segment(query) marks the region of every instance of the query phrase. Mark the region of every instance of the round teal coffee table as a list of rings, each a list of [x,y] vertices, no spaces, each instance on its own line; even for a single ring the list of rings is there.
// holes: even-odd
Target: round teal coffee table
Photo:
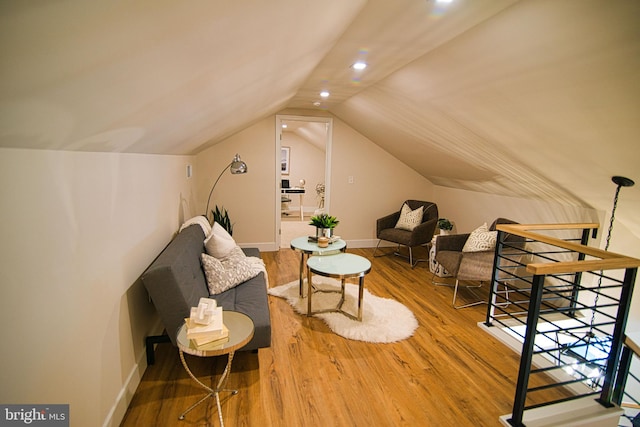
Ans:
[[[340,253],[329,256],[312,256],[307,260],[308,278],[308,307],[307,316],[320,313],[335,312],[339,312],[355,320],[362,321],[362,307],[365,275],[369,273],[371,269],[371,262],[366,258],[350,253]],[[312,307],[313,286],[312,285],[312,274],[340,279],[341,283],[341,298],[338,304],[335,308],[328,308],[313,312]],[[359,288],[357,306],[357,315],[350,314],[342,309],[345,299],[345,280],[350,278],[358,278],[358,282]]]
[[[329,245],[325,248],[321,248],[314,242],[309,241],[309,237],[304,236],[293,239],[290,243],[291,249],[301,252],[299,275],[299,291],[300,297],[304,296],[303,286],[304,276],[305,261],[308,256],[312,254],[323,255],[332,255],[346,250],[346,241],[339,239]]]

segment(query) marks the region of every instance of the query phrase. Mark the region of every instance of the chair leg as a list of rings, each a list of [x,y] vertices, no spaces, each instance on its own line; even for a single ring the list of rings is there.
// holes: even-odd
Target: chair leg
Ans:
[[[377,250],[378,252],[379,246],[382,240],[380,239],[379,239],[373,254],[374,258],[375,257],[385,256],[387,254],[377,255],[376,254]]]
[[[452,304],[455,308],[455,305],[457,294],[459,284],[459,280],[457,279],[456,279],[454,287],[454,292],[453,297]]]
[[[435,275],[437,274],[432,274],[431,283],[435,286],[444,286],[453,287],[456,285],[445,281],[443,280],[448,278],[450,279],[454,277],[448,276],[442,277]],[[440,279],[441,280],[436,280],[436,279]]]
[[[428,261],[428,259],[416,259],[414,262],[413,256],[412,247],[406,246],[408,248],[409,255],[408,257],[400,252],[400,246],[405,246],[405,245],[398,244],[393,254],[398,257],[408,258],[410,264],[413,269],[420,261]],[[373,253],[373,257],[379,257],[389,255],[389,253],[383,253],[377,254],[380,244],[382,240],[380,238]]]
[[[425,262],[429,262],[428,258],[426,259],[414,259],[413,254],[412,247],[410,246],[406,246],[408,249],[409,255],[408,257],[405,255],[400,253],[400,244],[399,244],[394,255],[399,256],[404,258],[408,258],[410,264],[411,268],[415,268],[416,265],[420,262],[424,261]]]
[[[505,293],[505,301],[500,303],[495,303],[495,306],[506,307],[507,307],[511,304],[510,297],[510,292],[507,284],[502,282],[498,282],[504,286],[504,291],[500,291]]]
[[[474,302],[458,306],[455,305],[456,298],[459,285],[459,281],[460,280],[456,279],[452,304],[455,309],[460,309],[469,307],[481,304],[485,304],[488,302],[484,300],[481,300]],[[472,288],[478,288],[482,286],[483,285],[480,285],[476,286],[468,286],[466,287],[467,289]],[[470,291],[474,296],[478,297],[474,292]]]

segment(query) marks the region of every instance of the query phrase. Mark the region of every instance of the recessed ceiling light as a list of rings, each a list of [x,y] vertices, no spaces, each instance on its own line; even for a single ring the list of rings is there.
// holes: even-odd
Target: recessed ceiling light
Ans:
[[[286,128],[289,126],[285,123],[283,123],[282,126],[282,128]]]
[[[317,107],[318,107],[322,104],[321,103],[320,101],[317,101],[313,102],[313,105]]]
[[[436,0],[436,3],[452,3],[453,0]]]
[[[330,96],[330,93],[327,91],[322,91],[321,93],[320,91],[320,96],[324,98],[326,98]]]
[[[368,64],[362,61],[358,61],[352,65],[352,68],[356,70],[362,70],[366,68]]]

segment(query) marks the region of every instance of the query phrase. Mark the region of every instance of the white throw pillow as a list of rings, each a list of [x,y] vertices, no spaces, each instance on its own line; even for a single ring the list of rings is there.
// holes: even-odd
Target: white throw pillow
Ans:
[[[475,252],[491,250],[495,248],[497,237],[497,231],[489,231],[486,222],[471,233],[464,246],[461,252]]]
[[[210,235],[206,238],[204,243],[207,254],[217,258],[224,258],[228,256],[233,249],[237,246],[235,241],[232,237],[221,225],[214,221]]]
[[[411,231],[415,228],[422,223],[423,211],[423,205],[413,211],[406,203],[404,203],[401,210],[399,219],[396,224],[395,228]]]
[[[240,284],[254,277],[259,274],[241,250],[242,256],[236,255],[230,256],[223,260],[218,259],[205,253],[201,254],[201,261],[207,282],[210,295],[214,295],[219,294]]]

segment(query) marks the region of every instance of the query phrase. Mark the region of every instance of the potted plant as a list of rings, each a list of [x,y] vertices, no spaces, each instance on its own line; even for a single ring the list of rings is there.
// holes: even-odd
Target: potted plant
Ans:
[[[223,208],[219,208],[216,204],[215,209],[216,210],[212,210],[213,221],[211,222],[212,226],[215,221],[222,226],[231,236],[233,232],[233,224],[232,224],[227,210]]]
[[[336,217],[330,215],[326,213],[323,213],[318,215],[311,217],[309,226],[310,225],[316,226],[316,238],[322,236],[326,237],[331,238],[333,234],[333,230],[339,223]]]
[[[440,230],[440,234],[445,235],[450,233],[453,228],[453,223],[449,220],[446,218],[439,218],[437,224],[437,226]]]

